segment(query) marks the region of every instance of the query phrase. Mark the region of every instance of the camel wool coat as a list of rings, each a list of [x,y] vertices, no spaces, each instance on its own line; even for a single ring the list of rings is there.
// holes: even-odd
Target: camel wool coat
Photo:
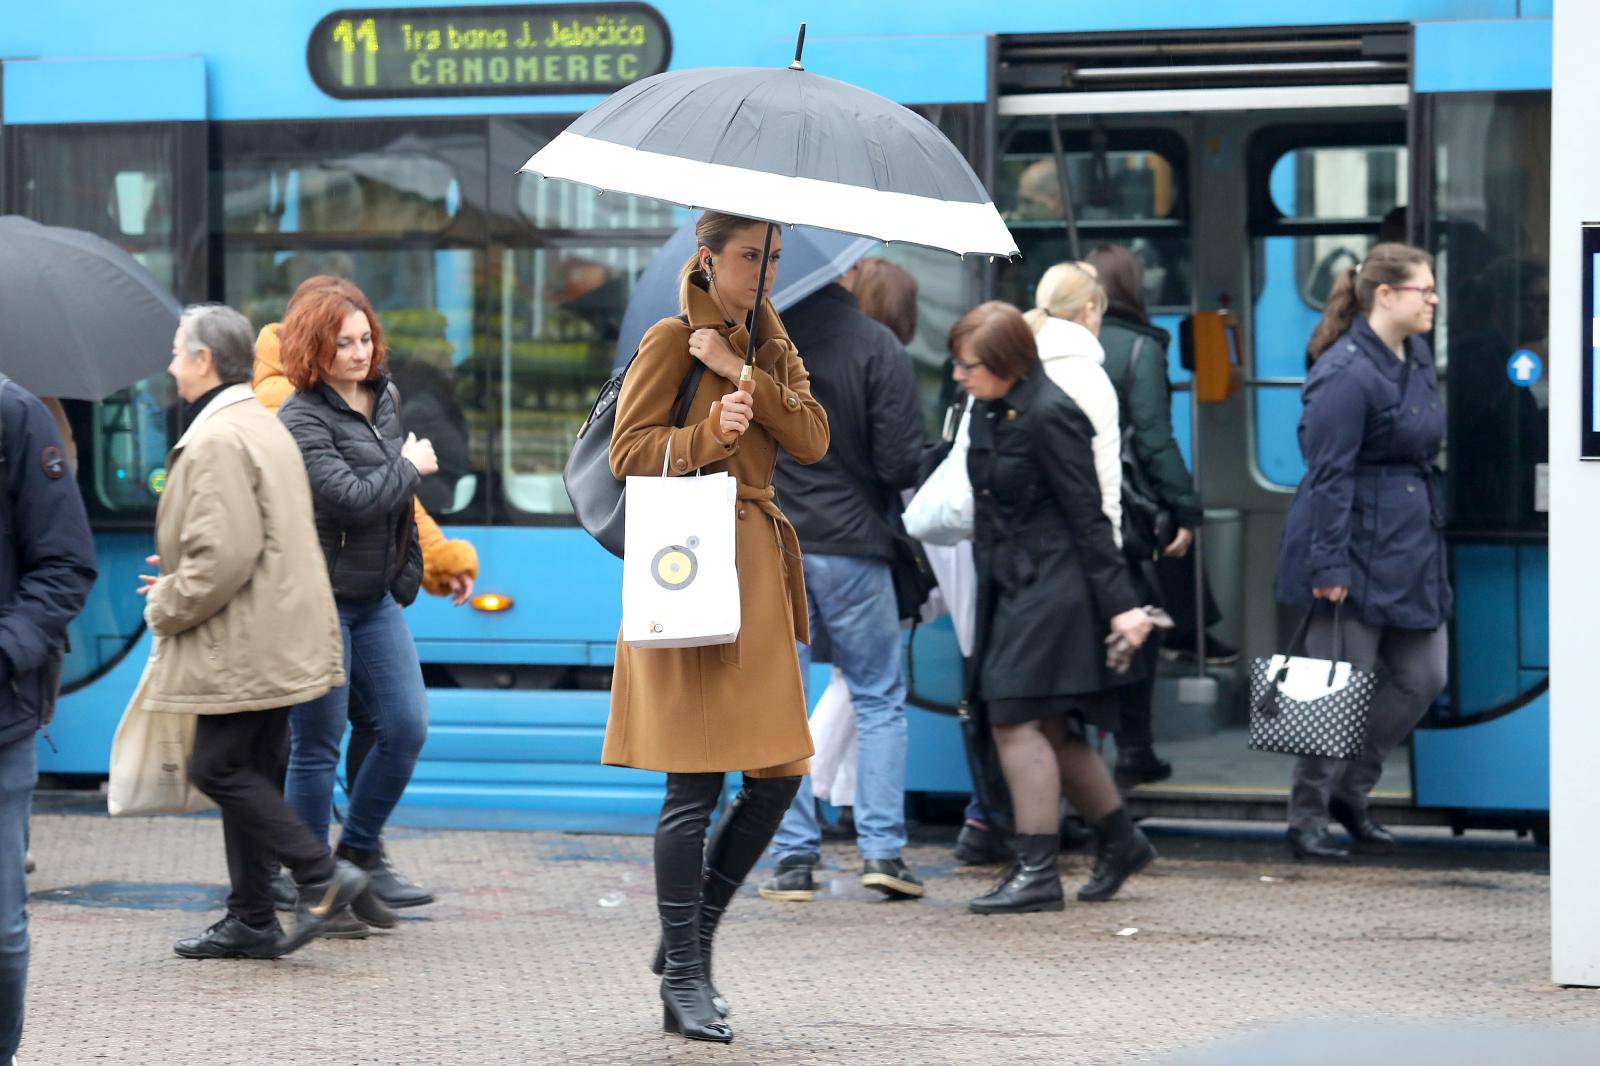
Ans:
[[[807,604],[800,550],[794,529],[773,501],[772,476],[780,447],[803,465],[820,460],[830,444],[826,413],[811,395],[806,369],[771,304],[762,304],[752,388],[754,419],[748,431],[731,446],[719,442],[710,415],[712,404],[735,386],[709,370],[700,380],[684,428],[672,426],[672,407],[694,361],[687,344],[694,329],[715,328],[740,354],[746,349],[747,329],[727,323],[697,273],[684,280],[679,303],[689,322],[665,318],[648,331],[623,383],[609,457],[615,476],[659,475],[670,438],[673,476],[728,471],[738,482],[736,553],[742,618],[739,637],[733,644],[682,649],[635,649],[618,640],[603,763],[670,772],[744,771],[757,777],[805,774],[812,749],[795,641],[809,642]]]

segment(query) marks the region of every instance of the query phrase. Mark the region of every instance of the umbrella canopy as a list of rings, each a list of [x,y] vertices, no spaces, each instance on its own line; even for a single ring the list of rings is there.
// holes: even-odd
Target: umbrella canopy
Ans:
[[[166,368],[181,310],[176,300],[132,257],[104,239],[81,230],[44,226],[20,216],[0,216],[0,370],[36,395],[96,401]]]
[[[871,251],[878,241],[803,226],[784,235],[779,277],[770,296],[771,304],[781,312],[834,280]],[[693,220],[680,227],[650,261],[637,280],[624,316],[616,349],[615,364],[620,366],[636,351],[647,329],[659,320],[678,313],[679,279],[681,267],[697,249]]]
[[[979,179],[957,149],[932,123],[897,103],[857,87],[799,69],[798,62],[789,68],[705,68],[666,72],[625,87],[582,116],[522,166],[522,171],[777,223],[807,225],[883,240],[913,243],[955,252],[1018,256],[1017,246]]]

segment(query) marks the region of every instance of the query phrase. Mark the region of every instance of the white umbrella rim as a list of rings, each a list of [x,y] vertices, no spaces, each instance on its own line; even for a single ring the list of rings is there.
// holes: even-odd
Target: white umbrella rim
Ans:
[[[644,196],[692,209],[721,211],[783,226],[803,225],[866,238],[888,244],[908,244],[960,256],[981,255],[1016,260],[1022,255],[992,200],[981,204],[942,200],[813,179],[781,175],[655,153],[564,131],[527,161],[518,171],[581,184],[598,190]],[[1009,248],[993,248],[982,237],[971,246],[959,248],[915,239],[897,230],[891,236],[871,225],[843,225],[817,217],[785,217],[747,202],[709,202],[667,190],[645,188],[647,182],[622,184],[601,177],[597,170],[609,174],[640,174],[656,181],[662,172],[680,171],[680,179],[698,171],[697,178],[716,177],[731,184],[815,188],[835,199],[873,201],[872,210],[881,211],[889,204],[903,204],[903,213],[913,209],[954,214],[984,215],[982,225],[992,224],[1005,234]],[[969,225],[974,232],[980,228],[975,218]]]

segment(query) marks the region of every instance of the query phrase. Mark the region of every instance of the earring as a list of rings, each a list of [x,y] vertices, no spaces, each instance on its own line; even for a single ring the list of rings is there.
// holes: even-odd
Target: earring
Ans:
[[[704,260],[704,271],[708,281],[714,284],[714,276],[711,264],[711,259]]]

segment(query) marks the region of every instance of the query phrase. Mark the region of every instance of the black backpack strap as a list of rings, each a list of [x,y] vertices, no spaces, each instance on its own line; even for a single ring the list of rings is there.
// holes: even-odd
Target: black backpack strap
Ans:
[[[679,389],[673,411],[673,424],[680,429],[686,425],[692,403],[706,368],[705,364],[691,355],[692,368]],[[678,319],[688,325],[688,316],[679,314]]]

